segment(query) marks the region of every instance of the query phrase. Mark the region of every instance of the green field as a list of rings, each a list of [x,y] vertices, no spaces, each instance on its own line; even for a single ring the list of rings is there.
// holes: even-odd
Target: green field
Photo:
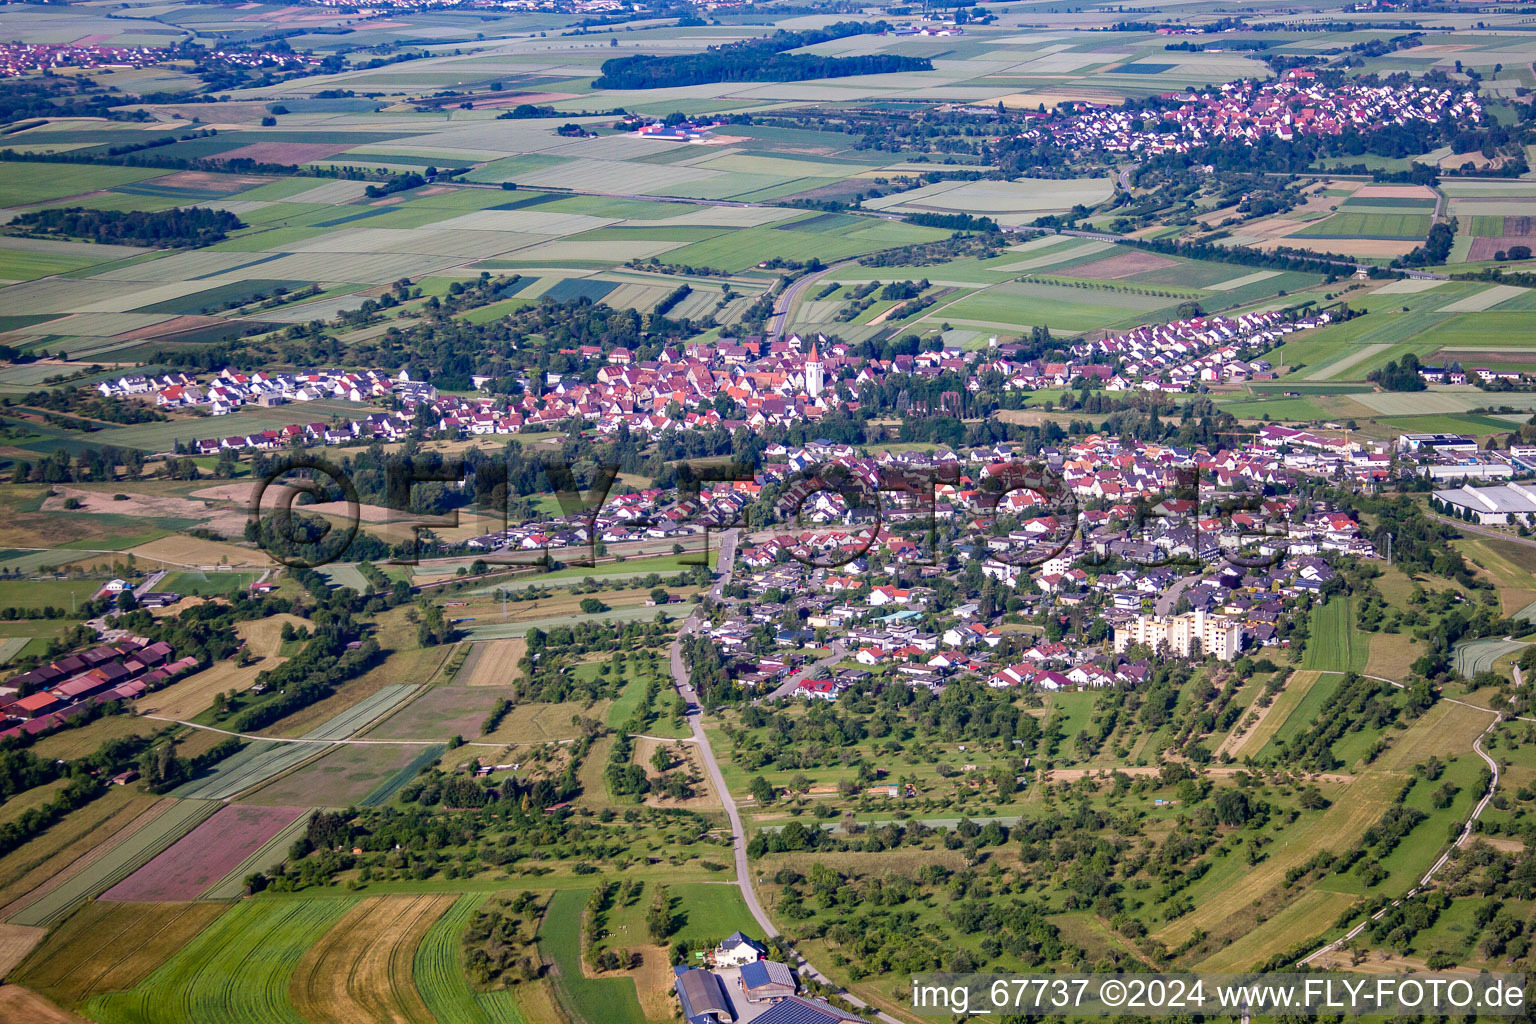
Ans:
[[[702,266],[738,272],[770,259],[807,260],[814,257],[825,263],[890,248],[937,240],[947,235],[941,230],[867,218],[866,226],[834,234],[786,229],[783,225],[754,227],[731,230],[712,238],[669,251],[662,257],[668,264]]]
[[[171,574],[159,583],[156,589],[186,596],[230,596],[247,589],[260,575],[256,573],[246,572],[220,572],[206,573],[199,571],[184,571]]]
[[[481,992],[472,989],[465,977],[460,940],[474,914],[487,899],[482,893],[461,896],[428,930],[416,952],[413,971],[417,989],[436,1024],[525,1024],[511,993],[504,989]]]
[[[298,959],[353,906],[353,898],[255,900],[243,902],[215,922],[131,991],[93,997],[81,1009],[100,1024],[207,1024],[211,1021],[239,1021],[254,1024],[303,1024],[288,1000],[289,982]]]
[[[580,938],[584,908],[591,891],[567,889],[556,892],[552,898],[539,932],[540,951],[554,959],[559,971],[552,978],[555,991],[562,1006],[577,1021],[601,1021],[605,1024],[647,1024],[640,1007],[634,981],[629,978],[590,979],[583,975],[580,947]]]
[[[158,169],[79,164],[23,163],[7,162],[3,169],[5,179],[4,200],[7,205],[27,205],[58,199],[163,175],[166,171]]]
[[[1362,213],[1342,212],[1311,225],[1295,233],[1295,237],[1328,238],[1344,239],[1350,238],[1395,240],[1400,239],[1420,239],[1427,235],[1432,220],[1427,214],[1401,213]]]
[[[12,580],[0,581],[0,608],[37,609],[52,607],[70,610],[93,598],[106,583],[106,579],[74,579],[70,580]]]
[[[1326,603],[1313,608],[1310,625],[1310,634],[1301,666],[1306,669],[1359,672],[1363,670],[1369,654],[1369,637],[1361,634],[1354,628],[1352,599],[1337,594]]]

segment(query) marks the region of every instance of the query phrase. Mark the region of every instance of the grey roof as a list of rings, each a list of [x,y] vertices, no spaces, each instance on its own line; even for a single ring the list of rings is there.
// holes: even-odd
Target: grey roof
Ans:
[[[753,1024],[839,1024],[843,1022],[855,1022],[865,1024],[864,1019],[840,1010],[820,1000],[809,999],[799,996],[793,996],[781,1001],[753,1020]]]
[[[733,1018],[732,1010],[717,976],[707,969],[680,969],[676,970],[675,983],[685,1018],[690,1021],[704,1019],[706,1014],[716,1014],[729,1021]]]

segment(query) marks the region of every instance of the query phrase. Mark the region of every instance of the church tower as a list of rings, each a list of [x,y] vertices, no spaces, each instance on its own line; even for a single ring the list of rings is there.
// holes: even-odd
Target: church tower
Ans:
[[[814,399],[820,396],[824,389],[824,373],[815,342],[808,356],[804,366],[806,392],[809,397]]]

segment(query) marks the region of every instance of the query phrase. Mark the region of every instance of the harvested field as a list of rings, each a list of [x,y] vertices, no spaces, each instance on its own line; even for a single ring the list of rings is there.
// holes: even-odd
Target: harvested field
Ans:
[[[1353,193],[1353,198],[1406,198],[1435,200],[1436,196],[1433,190],[1426,186],[1414,185],[1397,185],[1369,184],[1361,187]]]
[[[188,189],[202,191],[214,191],[230,194],[265,185],[282,179],[262,175],[217,173],[198,171],[179,171],[159,178],[151,179],[144,183],[159,187]]]
[[[242,668],[232,660],[226,660],[142,698],[135,707],[138,714],[176,721],[186,721],[212,706],[216,694],[232,690],[243,691],[254,685],[257,674],[276,667],[287,659],[276,656],[281,644],[281,629],[286,622],[309,627],[308,621],[293,615],[279,615],[237,624],[236,631],[245,640],[250,651],[259,660]]]
[[[227,805],[130,876],[103,894],[102,900],[124,902],[168,902],[193,899],[222,878],[303,813],[303,807],[259,807]]]
[[[1468,251],[1467,262],[1473,262],[1493,260],[1498,252],[1506,252],[1513,246],[1522,245],[1536,253],[1536,234],[1519,234],[1496,237],[1478,237],[1474,238]],[[1529,220],[1530,218],[1510,218],[1505,221],[1518,220]]]
[[[43,939],[46,934],[46,928],[7,924],[0,924],[0,980],[6,978],[32,951]]]
[[[0,1019],[11,1021],[23,1021],[27,1024],[86,1024],[83,1018],[64,1010],[37,993],[18,985],[0,985]]]
[[[17,974],[17,981],[63,1004],[77,1005],[96,993],[129,989],[139,983],[227,909],[226,905],[214,903],[171,903],[144,905],[90,901],[59,925]]]
[[[245,891],[244,881],[249,875],[256,872],[267,873],[286,860],[291,844],[305,834],[312,812],[306,810],[285,828],[218,882],[203,892],[200,898],[208,900],[239,899]]]
[[[473,644],[470,656],[465,660],[456,677],[455,683],[469,687],[513,687],[520,675],[518,664],[526,652],[526,640],[522,638],[511,638]]]
[[[302,1019],[319,1024],[350,1024],[359,1020],[376,1024],[411,1024],[432,1019],[415,985],[414,968],[417,948],[434,922],[456,902],[456,894],[371,897],[358,904],[303,955],[293,973],[288,996]]]
[[[1258,244],[1259,249],[1271,249],[1282,245],[1318,253],[1328,253],[1366,257],[1393,257],[1407,254],[1419,243],[1414,240],[1394,240],[1355,238],[1322,238],[1302,236],[1291,236],[1270,239]]]
[[[1066,276],[1094,280],[1112,280],[1133,277],[1141,273],[1178,266],[1178,261],[1149,252],[1131,251],[1083,265],[1077,266],[1062,272]]]
[[[109,493],[60,485],[52,490],[58,493],[45,499],[41,507],[42,511],[66,516],[73,514],[120,514],[150,519],[158,517],[200,519],[209,515],[209,511],[204,503],[167,495],[151,495],[129,492]],[[64,503],[70,499],[80,502],[78,509],[66,511]],[[114,493],[127,495],[126,500],[115,500]]]

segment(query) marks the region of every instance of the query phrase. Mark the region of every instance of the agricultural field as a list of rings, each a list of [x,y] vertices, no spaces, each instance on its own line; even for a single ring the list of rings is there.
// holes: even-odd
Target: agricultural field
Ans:
[[[137,871],[105,892],[101,898],[106,901],[137,902],[177,902],[195,898],[242,862],[295,820],[301,813],[299,808],[257,808],[231,804],[224,807]]]
[[[1479,530],[1431,515],[1403,433],[1458,433],[1495,452],[1536,439],[1536,181],[1528,14],[1440,9],[1428,23],[1304,3],[1280,18],[1195,4],[1135,10],[1040,4],[863,12],[608,10],[253,4],[0,6],[5,39],[80,50],[81,65],[10,76],[0,128],[0,656],[12,676],[51,662],[99,682],[110,712],[56,729],[41,691],[77,692],[44,673],[7,686],[0,838],[0,1019],[117,1024],[655,1024],[677,1018],[672,962],[696,965],[725,934],[780,932],[772,953],[874,1016],[911,1023],[910,978],[921,971],[1278,969],[1364,926],[1323,964],[1342,971],[1519,970],[1530,960],[1533,751],[1536,549],[1527,523]],[[1006,459],[1050,461],[1092,512],[1149,497],[1176,464],[1210,466],[1215,501],[1270,501],[1311,539],[1272,567],[1177,569],[1147,593],[1132,537],[1105,528],[1106,560],[1012,580],[981,545],[913,560],[918,523],[891,515],[849,567],[804,567],[812,527],[773,508],[829,450],[865,471],[895,454],[957,470],[936,538],[953,549]],[[1174,589],[1241,623],[1248,643],[1232,661],[1115,644],[1117,630]],[[684,463],[757,469],[708,493],[741,524],[732,572],[704,557]],[[64,658],[128,636],[163,641],[201,667],[168,683],[123,651],[142,696]],[[1429,83],[1401,100],[1446,106],[1383,131],[1350,87]],[[351,530],[338,488],[297,497],[333,469],[357,489],[357,538],[313,568],[299,550]],[[1529,376],[1424,387],[1399,375],[1408,359]],[[300,518],[250,513],[253,489],[292,463]],[[1189,125],[1202,91],[1289,97]],[[151,588],[187,599],[152,611],[95,600],[106,582]],[[544,550],[565,565],[504,567],[494,555]],[[819,528],[859,527],[826,493]],[[1435,915],[1399,924],[1406,908],[1445,896]],[[394,507],[457,515],[423,528]],[[103,68],[91,46],[138,48]],[[1008,665],[1059,672],[1017,686]],[[995,532],[1044,526],[1037,509]]]
[[[340,897],[319,899],[258,900],[242,902],[221,915],[161,965],[136,984],[123,991],[93,995],[82,1004],[82,1012],[101,1022],[147,1020],[193,1022],[230,1014],[241,1019],[296,1020],[289,992],[304,954],[321,942],[328,931],[339,923],[358,901]]]

